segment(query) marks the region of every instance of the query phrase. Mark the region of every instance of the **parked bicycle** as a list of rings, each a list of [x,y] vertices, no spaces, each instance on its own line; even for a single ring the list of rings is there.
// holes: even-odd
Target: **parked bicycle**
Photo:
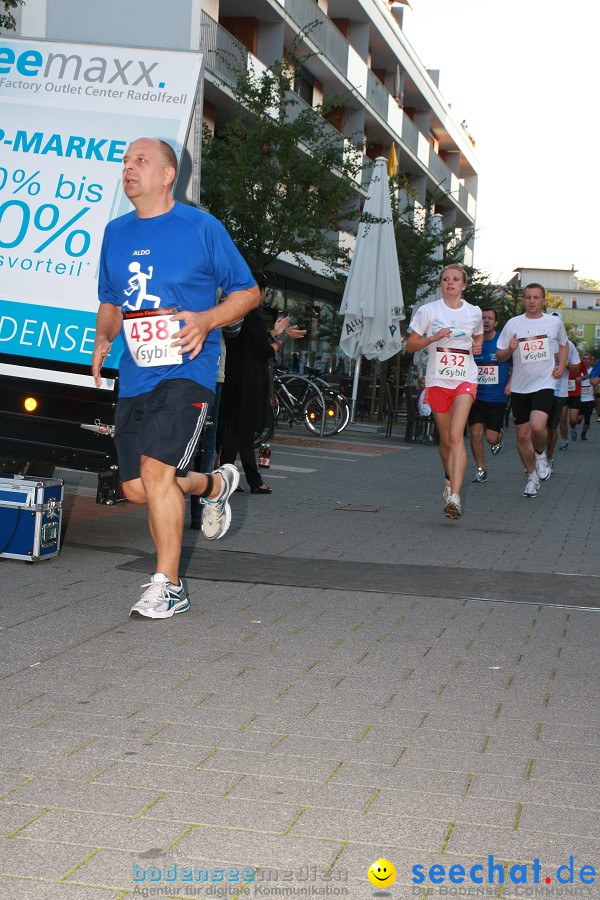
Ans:
[[[342,431],[349,422],[350,412],[346,398],[320,377],[320,371],[306,366],[304,375],[277,370],[274,379],[275,396],[273,405],[268,412],[265,427],[255,438],[255,448],[270,440],[280,417],[291,425],[302,424],[313,434],[321,436],[332,436]]]

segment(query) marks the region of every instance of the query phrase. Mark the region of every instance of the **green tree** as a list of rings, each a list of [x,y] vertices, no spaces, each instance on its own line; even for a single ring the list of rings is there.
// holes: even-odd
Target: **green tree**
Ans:
[[[524,307],[522,299],[522,289],[514,283],[509,283],[505,285],[497,285],[494,300],[489,305],[494,307],[497,313],[498,319],[498,327],[500,330],[509,319],[524,312]]]
[[[420,215],[415,215],[414,206],[410,199],[411,189],[404,176],[400,175],[391,179],[391,193],[392,211],[405,309],[408,319],[412,308],[417,301],[435,292],[438,286],[441,267],[453,263],[462,263],[466,247],[474,235],[474,229],[465,229],[459,237],[454,228],[445,228],[440,231],[431,211],[436,203],[442,202],[446,197],[446,193],[440,190],[427,209]],[[478,271],[472,268],[471,273]],[[478,272],[478,279],[482,279]]]
[[[252,70],[239,71],[233,92],[236,103],[230,120],[213,134],[204,127],[201,196],[203,204],[223,222],[252,268],[262,270],[283,253],[289,253],[300,268],[311,271],[324,267],[330,278],[339,281],[350,258],[349,250],[339,245],[337,233],[344,227],[345,210],[357,200],[357,183],[362,167],[362,152],[349,153],[342,136],[325,121],[328,105],[312,110],[293,91],[294,73],[299,61],[292,58],[277,61],[258,75]],[[340,103],[339,98],[332,98],[331,104]]]
[[[595,291],[600,291],[600,280],[589,278],[578,278],[577,280],[580,286],[586,290]]]
[[[0,12],[0,29],[12,31],[16,31],[16,21],[10,10],[16,9],[20,5],[24,5],[24,0],[0,0],[1,4],[4,8],[5,12]]]

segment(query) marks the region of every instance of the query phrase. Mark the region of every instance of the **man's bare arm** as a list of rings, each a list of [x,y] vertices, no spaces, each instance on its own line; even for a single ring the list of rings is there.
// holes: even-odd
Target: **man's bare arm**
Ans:
[[[101,369],[110,351],[112,342],[120,331],[122,320],[121,308],[110,303],[101,303],[96,317],[96,331],[92,361],[92,372],[97,387],[101,386]]]
[[[195,312],[183,310],[172,317],[173,320],[184,321],[184,325],[176,335],[173,345],[180,347],[180,353],[189,353],[192,360],[200,353],[209,331],[240,321],[251,310],[260,304],[260,292],[256,284],[252,288],[233,292],[217,305],[208,310],[201,312]]]

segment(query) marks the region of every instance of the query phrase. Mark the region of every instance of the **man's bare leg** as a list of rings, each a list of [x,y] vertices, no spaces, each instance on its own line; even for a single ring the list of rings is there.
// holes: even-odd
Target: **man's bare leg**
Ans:
[[[183,478],[176,478],[176,469],[150,457],[141,456],[140,478],[123,483],[124,495],[133,502],[148,505],[148,520],[150,532],[157,554],[156,571],[161,572],[168,577],[172,584],[179,584],[179,565],[184,523],[185,494],[201,494],[206,490],[208,483],[208,475],[201,473],[191,472]],[[213,477],[213,488],[209,495],[210,499],[216,498],[220,491],[222,482],[220,476]]]
[[[535,472],[535,464],[534,449],[531,438],[531,428],[530,421],[516,426],[517,438],[517,446],[518,452],[526,471],[531,475]]]
[[[483,423],[477,422],[470,426],[470,442],[472,454],[478,469],[484,469]]]

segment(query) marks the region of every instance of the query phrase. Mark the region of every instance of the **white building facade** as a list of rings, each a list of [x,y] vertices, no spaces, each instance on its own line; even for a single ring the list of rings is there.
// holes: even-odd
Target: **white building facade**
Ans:
[[[236,65],[252,65],[256,72],[283,56],[302,30],[313,24],[299,49],[312,52],[294,86],[301,102],[314,107],[329,97],[342,94],[349,98],[329,121],[336,139],[362,146],[367,157],[387,156],[394,143],[400,172],[406,177],[416,209],[427,207],[441,216],[442,226],[465,230],[475,225],[477,190],[477,163],[471,140],[454,116],[437,87],[437,72],[427,72],[402,31],[402,5],[379,0],[170,0],[29,0],[17,10],[17,36],[49,39],[203,51],[205,58],[203,120],[215,130],[230,116]],[[321,357],[325,367],[332,366],[339,328],[339,296],[325,277],[312,276],[294,266],[292,261],[281,257],[272,266],[273,301],[281,310],[300,311],[310,333],[309,362]],[[466,250],[466,264],[473,263],[473,242]],[[338,240],[352,243],[352,236],[341,232]]]

